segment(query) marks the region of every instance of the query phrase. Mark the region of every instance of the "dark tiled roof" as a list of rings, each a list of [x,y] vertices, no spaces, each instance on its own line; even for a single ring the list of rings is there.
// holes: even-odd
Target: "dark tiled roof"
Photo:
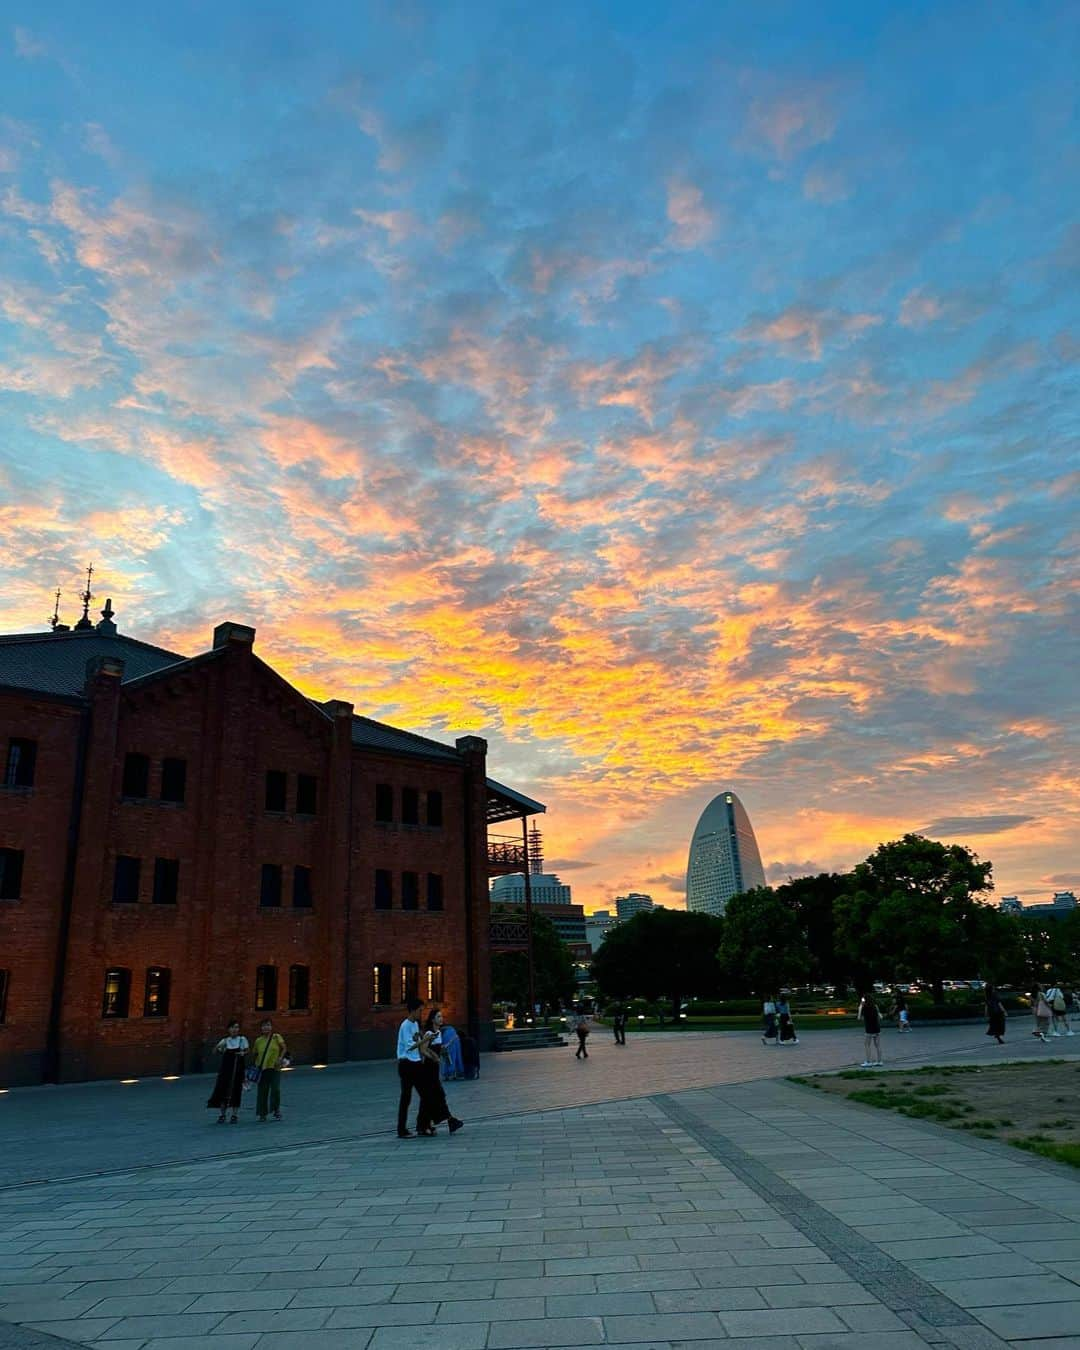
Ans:
[[[89,630],[80,632],[59,633],[43,632],[0,636],[0,684],[55,695],[80,696],[84,689],[87,661],[96,657],[114,658],[124,661],[124,683],[186,660],[183,656],[121,635],[111,635]]]
[[[458,761],[461,757],[455,748],[362,716],[353,716],[352,739],[354,745],[397,753]]]

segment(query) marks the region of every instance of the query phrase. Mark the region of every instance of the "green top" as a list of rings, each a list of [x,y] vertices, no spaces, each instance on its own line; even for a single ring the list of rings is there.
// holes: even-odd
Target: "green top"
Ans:
[[[267,1037],[262,1035],[256,1038],[253,1049],[253,1062],[255,1066],[269,1070],[277,1068],[281,1059],[287,1054],[285,1041],[279,1033],[273,1032],[269,1038],[269,1043],[267,1047]]]

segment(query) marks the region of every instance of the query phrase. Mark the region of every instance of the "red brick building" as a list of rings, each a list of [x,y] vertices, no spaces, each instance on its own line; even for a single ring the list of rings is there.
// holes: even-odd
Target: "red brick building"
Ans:
[[[235,1015],[250,1035],[264,1012],[271,1013],[299,1060],[327,1061],[390,1054],[407,992],[441,1003],[450,1022],[490,1043],[488,825],[544,811],[542,805],[486,778],[486,741],[469,735],[448,746],[354,714],[351,703],[307,699],[254,653],[254,629],[231,622],[217,626],[210,650],[190,658],[118,634],[109,603],[96,627],[85,616],[75,629],[0,637],[0,1085],[200,1071],[213,1066],[208,1051]]]

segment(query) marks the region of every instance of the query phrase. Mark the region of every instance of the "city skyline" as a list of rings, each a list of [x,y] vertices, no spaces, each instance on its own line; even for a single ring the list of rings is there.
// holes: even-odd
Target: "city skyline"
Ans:
[[[1078,189],[1073,8],[1045,2],[983,14],[962,3],[754,7],[601,3],[532,11],[476,4],[328,7],[178,5],[133,21],[124,8],[12,2],[0,32],[0,530],[5,632],[44,629],[56,585],[69,623],[92,561],[96,611],[111,595],[123,634],[188,652],[228,618],[256,625],[260,650],[308,696],[354,698],[358,712],[442,740],[482,734],[506,779],[545,802],[546,861],[590,912],[633,890],[683,905],[687,842],[705,802],[730,783],[750,806],[768,879],[847,868],[909,830],[968,845],[994,862],[996,890],[1034,903],[1080,884],[1077,748]]]

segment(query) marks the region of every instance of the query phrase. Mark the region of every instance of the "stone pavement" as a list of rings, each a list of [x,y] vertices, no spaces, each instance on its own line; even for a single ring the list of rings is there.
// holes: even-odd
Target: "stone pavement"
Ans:
[[[601,1027],[594,1035],[589,1063],[576,1062],[569,1047],[486,1056],[480,1081],[452,1086],[450,1096],[470,1119],[554,1106],[568,1106],[847,1066],[862,1059],[862,1033],[854,1028],[806,1032],[797,1047],[763,1047],[756,1033],[647,1033],[629,1036],[627,1048],[616,1053],[609,1034]],[[260,1126],[255,1128],[250,1094],[240,1127],[217,1129],[204,1105],[214,1078],[200,1075],[175,1080],[148,1079],[132,1084],[113,1082],[14,1090],[0,1097],[0,1155],[6,1159],[0,1184],[104,1171],[219,1156],[265,1148]],[[275,1147],[378,1133],[392,1128],[398,1088],[392,1062],[366,1062],[323,1069],[298,1068],[283,1079],[285,1123],[274,1125]],[[928,1058],[991,1061],[1019,1056],[1050,1057],[1054,1049],[1032,1041],[1025,1024],[1004,1048],[987,1041],[981,1026],[930,1028],[904,1036],[886,1032],[886,1059],[896,1063],[918,1063]]]
[[[633,1099],[522,1103],[509,1115],[504,1075],[553,1086],[580,1067],[576,1090],[587,1097],[604,1075],[625,1086],[630,1072],[614,1048],[599,1044],[588,1065],[566,1065],[567,1051],[528,1052],[488,1064],[492,1093],[503,1079],[502,1116],[485,1120],[472,1111],[461,1135],[401,1141],[380,1133],[346,1142],[296,1144],[265,1151],[0,1191],[0,1318],[0,1347],[77,1342],[118,1350],[301,1350],[505,1350],[607,1346],[609,1350],[902,1350],[922,1346],[1080,1350],[1080,1181],[1072,1171],[999,1145],[859,1107],[776,1080],[672,1085],[668,1078],[673,1043],[641,1039],[632,1085],[655,1084]],[[451,1089],[461,1112],[469,1087]]]

